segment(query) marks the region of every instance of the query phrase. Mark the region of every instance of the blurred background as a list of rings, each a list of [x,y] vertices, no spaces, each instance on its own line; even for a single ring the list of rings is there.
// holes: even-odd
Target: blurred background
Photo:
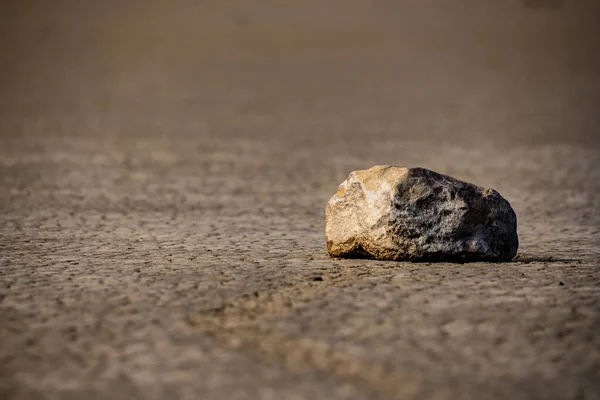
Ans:
[[[49,119],[89,117],[125,131],[125,124],[146,124],[152,129],[180,131],[199,124],[209,127],[213,135],[235,133],[252,138],[254,130],[280,138],[300,140],[339,134],[364,134],[366,147],[380,134],[393,132],[409,141],[414,135],[443,141],[465,137],[490,143],[507,144],[516,136],[528,142],[561,141],[595,144],[598,126],[599,6],[595,1],[513,0],[503,2],[463,0],[450,4],[443,1],[262,1],[254,4],[243,1],[15,1],[3,0],[0,9],[2,108],[3,121],[25,114],[44,115]],[[313,135],[315,129],[326,135]]]
[[[0,280],[0,396],[38,396],[120,398],[371,398],[375,395],[406,398],[481,398],[482,389],[498,398],[573,398],[597,391],[599,317],[597,268],[600,251],[600,2],[592,0],[260,0],[128,0],[0,0]],[[332,260],[325,254],[324,205],[351,171],[378,164],[421,166],[497,190],[514,206],[519,222],[519,263],[497,267],[444,265],[418,269],[402,264]]]

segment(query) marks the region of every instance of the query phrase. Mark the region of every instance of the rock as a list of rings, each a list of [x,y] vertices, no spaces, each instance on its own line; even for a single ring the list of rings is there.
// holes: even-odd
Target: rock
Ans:
[[[352,172],[328,203],[326,211],[326,228],[327,250],[331,257],[365,257],[384,260],[439,261],[468,262],[473,261],[509,261],[515,256],[518,247],[517,224],[516,215],[509,203],[495,190],[487,189],[422,168],[403,168],[395,166],[376,166],[370,169]]]

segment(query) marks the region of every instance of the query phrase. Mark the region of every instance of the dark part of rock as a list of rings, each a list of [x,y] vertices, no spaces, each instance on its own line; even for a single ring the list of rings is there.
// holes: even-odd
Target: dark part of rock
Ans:
[[[377,166],[367,170],[353,172],[328,203],[326,232],[328,253],[333,257],[366,257],[387,260],[470,262],[475,261],[509,261],[516,255],[518,244],[516,215],[509,203],[495,190],[487,189],[422,168],[403,168],[392,166]]]

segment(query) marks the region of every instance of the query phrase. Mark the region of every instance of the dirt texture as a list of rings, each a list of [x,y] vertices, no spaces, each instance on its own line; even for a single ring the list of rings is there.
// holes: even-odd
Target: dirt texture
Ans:
[[[241,1],[0,1],[0,399],[600,399],[600,62],[599,7],[595,1],[475,1]],[[519,254],[511,263],[413,263],[330,259],[325,248],[325,205],[351,171],[383,164],[421,166],[501,192],[518,216]]]

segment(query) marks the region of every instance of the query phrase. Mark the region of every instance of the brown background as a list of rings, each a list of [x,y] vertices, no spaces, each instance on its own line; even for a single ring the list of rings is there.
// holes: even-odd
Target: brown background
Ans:
[[[596,1],[387,1],[2,1],[0,8],[0,398],[201,398],[205,399],[380,398],[599,398],[600,258],[600,76],[600,7]],[[324,205],[349,172],[376,164],[419,165],[501,191],[517,211],[521,245],[518,258],[509,264],[418,264],[328,259],[324,249]]]

